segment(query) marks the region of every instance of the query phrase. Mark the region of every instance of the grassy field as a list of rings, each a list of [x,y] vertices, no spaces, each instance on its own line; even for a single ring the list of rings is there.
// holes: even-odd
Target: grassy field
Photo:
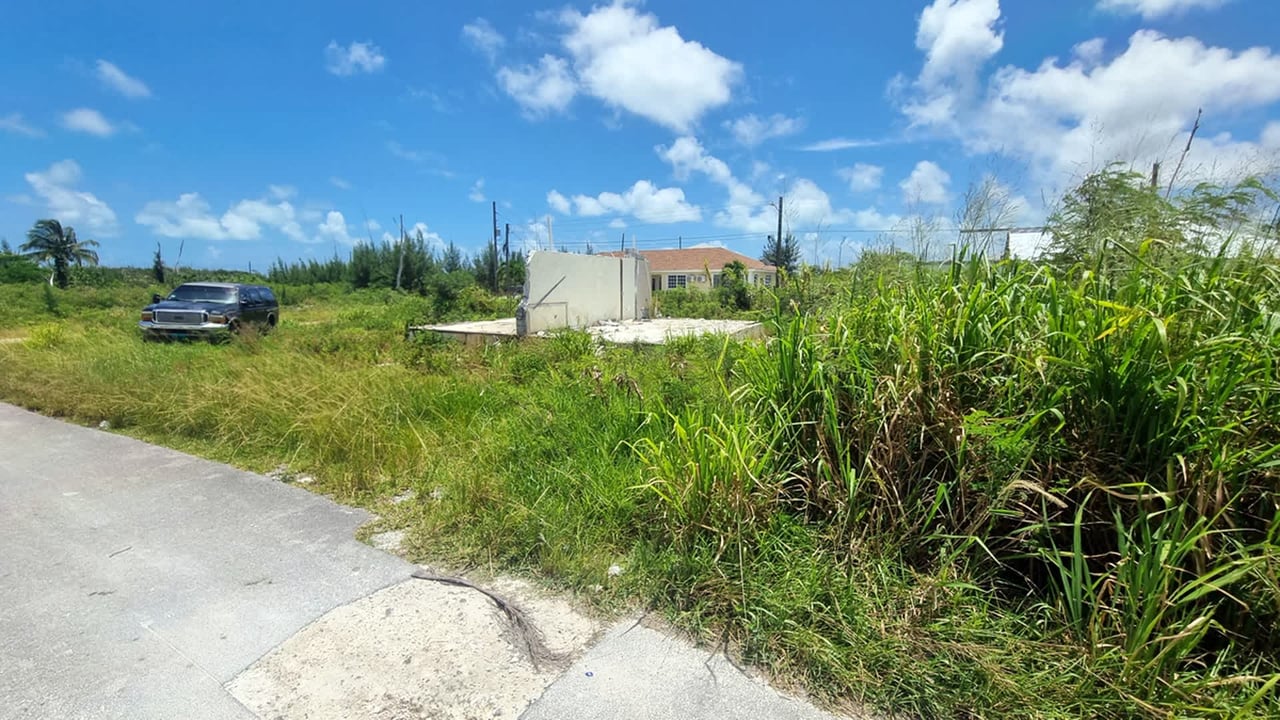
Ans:
[[[415,559],[527,573],[606,608],[652,606],[711,642],[722,642],[833,703],[855,702],[909,717],[1280,716],[1277,617],[1280,613],[1280,523],[1275,494],[1280,470],[1280,270],[1272,260],[1193,257],[1055,272],[1025,263],[972,260],[941,268],[870,254],[850,271],[797,278],[769,316],[775,335],[767,344],[688,339],[662,347],[596,347],[585,333],[472,349],[427,339],[405,343],[403,324],[432,317],[435,308],[417,296],[328,286],[286,287],[280,330],[225,345],[141,343],[132,324],[149,288],[44,290],[39,286],[2,286],[0,342],[0,397],[39,411],[91,423],[258,471],[278,467],[316,476],[318,490],[376,511],[384,528],[404,528]],[[510,314],[509,302],[476,296],[464,311],[473,316]]]

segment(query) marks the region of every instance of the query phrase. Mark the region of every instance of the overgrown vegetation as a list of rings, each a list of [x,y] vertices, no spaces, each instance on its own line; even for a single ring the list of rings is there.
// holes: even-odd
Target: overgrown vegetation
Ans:
[[[432,339],[400,340],[404,321],[438,315],[437,294],[303,284],[284,289],[292,304],[278,333],[222,346],[141,344],[135,337],[128,287],[39,291],[35,285],[0,288],[13,311],[0,322],[24,342],[0,344],[0,398],[89,422],[107,419],[126,432],[260,470],[286,463],[341,499],[375,507],[387,526],[405,527],[417,558],[522,570],[576,590],[598,603],[649,602],[710,641],[732,640],[747,656],[831,699],[921,717],[1280,716],[1280,578],[1280,367],[1280,272],[1268,219],[1276,199],[1256,183],[1165,198],[1122,172],[1109,171],[1086,181],[1052,221],[1057,263],[991,262],[982,254],[931,266],[899,253],[868,253],[845,273],[797,272],[767,307],[775,335],[765,344],[683,339],[661,348],[596,347],[583,332],[541,341],[469,349]],[[449,312],[507,311],[475,287],[474,296]],[[720,303],[716,294],[662,293],[663,303]],[[389,498],[408,489],[415,500],[393,505]]]
[[[444,297],[454,296],[470,285],[478,285],[492,292],[502,291],[517,292],[524,282],[525,264],[521,253],[500,257],[492,246],[488,246],[473,259],[468,259],[464,253],[452,243],[439,253],[430,246],[422,231],[406,234],[397,242],[388,241],[356,243],[347,259],[336,256],[324,261],[310,260],[287,263],[278,259],[270,268],[268,279],[274,283],[299,285],[303,284],[348,282],[354,289],[388,288]]]

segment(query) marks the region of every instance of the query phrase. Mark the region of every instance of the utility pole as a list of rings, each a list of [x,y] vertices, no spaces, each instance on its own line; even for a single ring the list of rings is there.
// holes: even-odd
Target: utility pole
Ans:
[[[503,246],[504,254],[504,263],[509,263],[510,259],[509,241],[510,233],[510,223],[505,223],[504,248]]]
[[[780,196],[777,205],[778,214],[777,227],[777,240],[779,249],[784,248],[783,227],[783,196]]]
[[[625,253],[626,246],[625,245],[626,233],[624,232],[621,234],[620,251],[621,252]]]
[[[497,275],[498,265],[497,240],[500,235],[497,222],[496,201],[492,201],[492,211],[493,233],[491,237],[492,262],[491,271],[491,288],[495,293],[498,288],[498,279]]]
[[[552,217],[547,214],[546,219],[548,238],[548,243],[550,251],[554,251],[555,249],[552,232]]]
[[[681,249],[683,248],[682,241],[682,236],[678,236],[678,248]]]
[[[400,247],[398,267],[396,276],[395,287],[397,291],[401,289],[401,280],[403,271],[405,255],[406,238],[404,230],[403,217],[402,213],[399,217]]]

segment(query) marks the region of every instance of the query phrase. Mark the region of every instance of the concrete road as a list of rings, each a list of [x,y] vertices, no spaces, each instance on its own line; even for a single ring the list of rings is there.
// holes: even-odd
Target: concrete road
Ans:
[[[521,720],[656,720],[837,720],[837,716],[819,710],[807,702],[781,695],[761,679],[748,674],[719,654],[714,654],[656,630],[632,622],[615,625],[521,715]]]
[[[354,531],[369,516],[294,487],[103,431],[71,425],[0,404],[0,720],[36,718],[257,718],[237,697],[271,718],[457,718],[522,716],[528,720],[583,718],[770,718],[825,720],[833,717],[748,677],[719,656],[649,628],[624,621],[588,648],[595,624],[560,600],[499,588],[522,606],[559,650],[578,658],[563,674],[533,667],[518,650],[501,614],[482,593],[408,579],[414,566],[354,540]]]
[[[124,437],[63,423],[0,404],[0,718],[254,718],[222,687],[246,667],[328,611],[408,577],[411,565],[356,541],[353,532],[368,516],[300,489]]]

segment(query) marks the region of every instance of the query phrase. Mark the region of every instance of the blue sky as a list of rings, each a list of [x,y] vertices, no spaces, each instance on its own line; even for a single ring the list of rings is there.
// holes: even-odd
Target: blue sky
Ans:
[[[1001,202],[1003,222],[1034,223],[1072,178],[1115,159],[1145,168],[1156,158],[1174,164],[1200,107],[1205,117],[1180,181],[1274,172],[1280,152],[1280,56],[1274,51],[1280,4],[1269,0],[1156,0],[833,2],[615,0],[612,4],[499,2],[284,2],[190,4],[137,1],[9,4],[0,29],[0,235],[17,246],[34,220],[54,215],[101,242],[106,264],[147,264],[158,241],[171,262],[183,243],[183,265],[262,268],[274,258],[326,257],[370,236],[379,240],[400,214],[435,242],[453,241],[472,252],[488,239],[492,200],[517,244],[545,247],[547,215],[561,248],[615,248],[622,238],[640,248],[711,242],[756,255],[777,219],[771,203],[785,195],[787,228],[801,236],[807,260],[850,259],[860,246],[906,236],[923,221],[946,237],[970,184],[986,182]]]

